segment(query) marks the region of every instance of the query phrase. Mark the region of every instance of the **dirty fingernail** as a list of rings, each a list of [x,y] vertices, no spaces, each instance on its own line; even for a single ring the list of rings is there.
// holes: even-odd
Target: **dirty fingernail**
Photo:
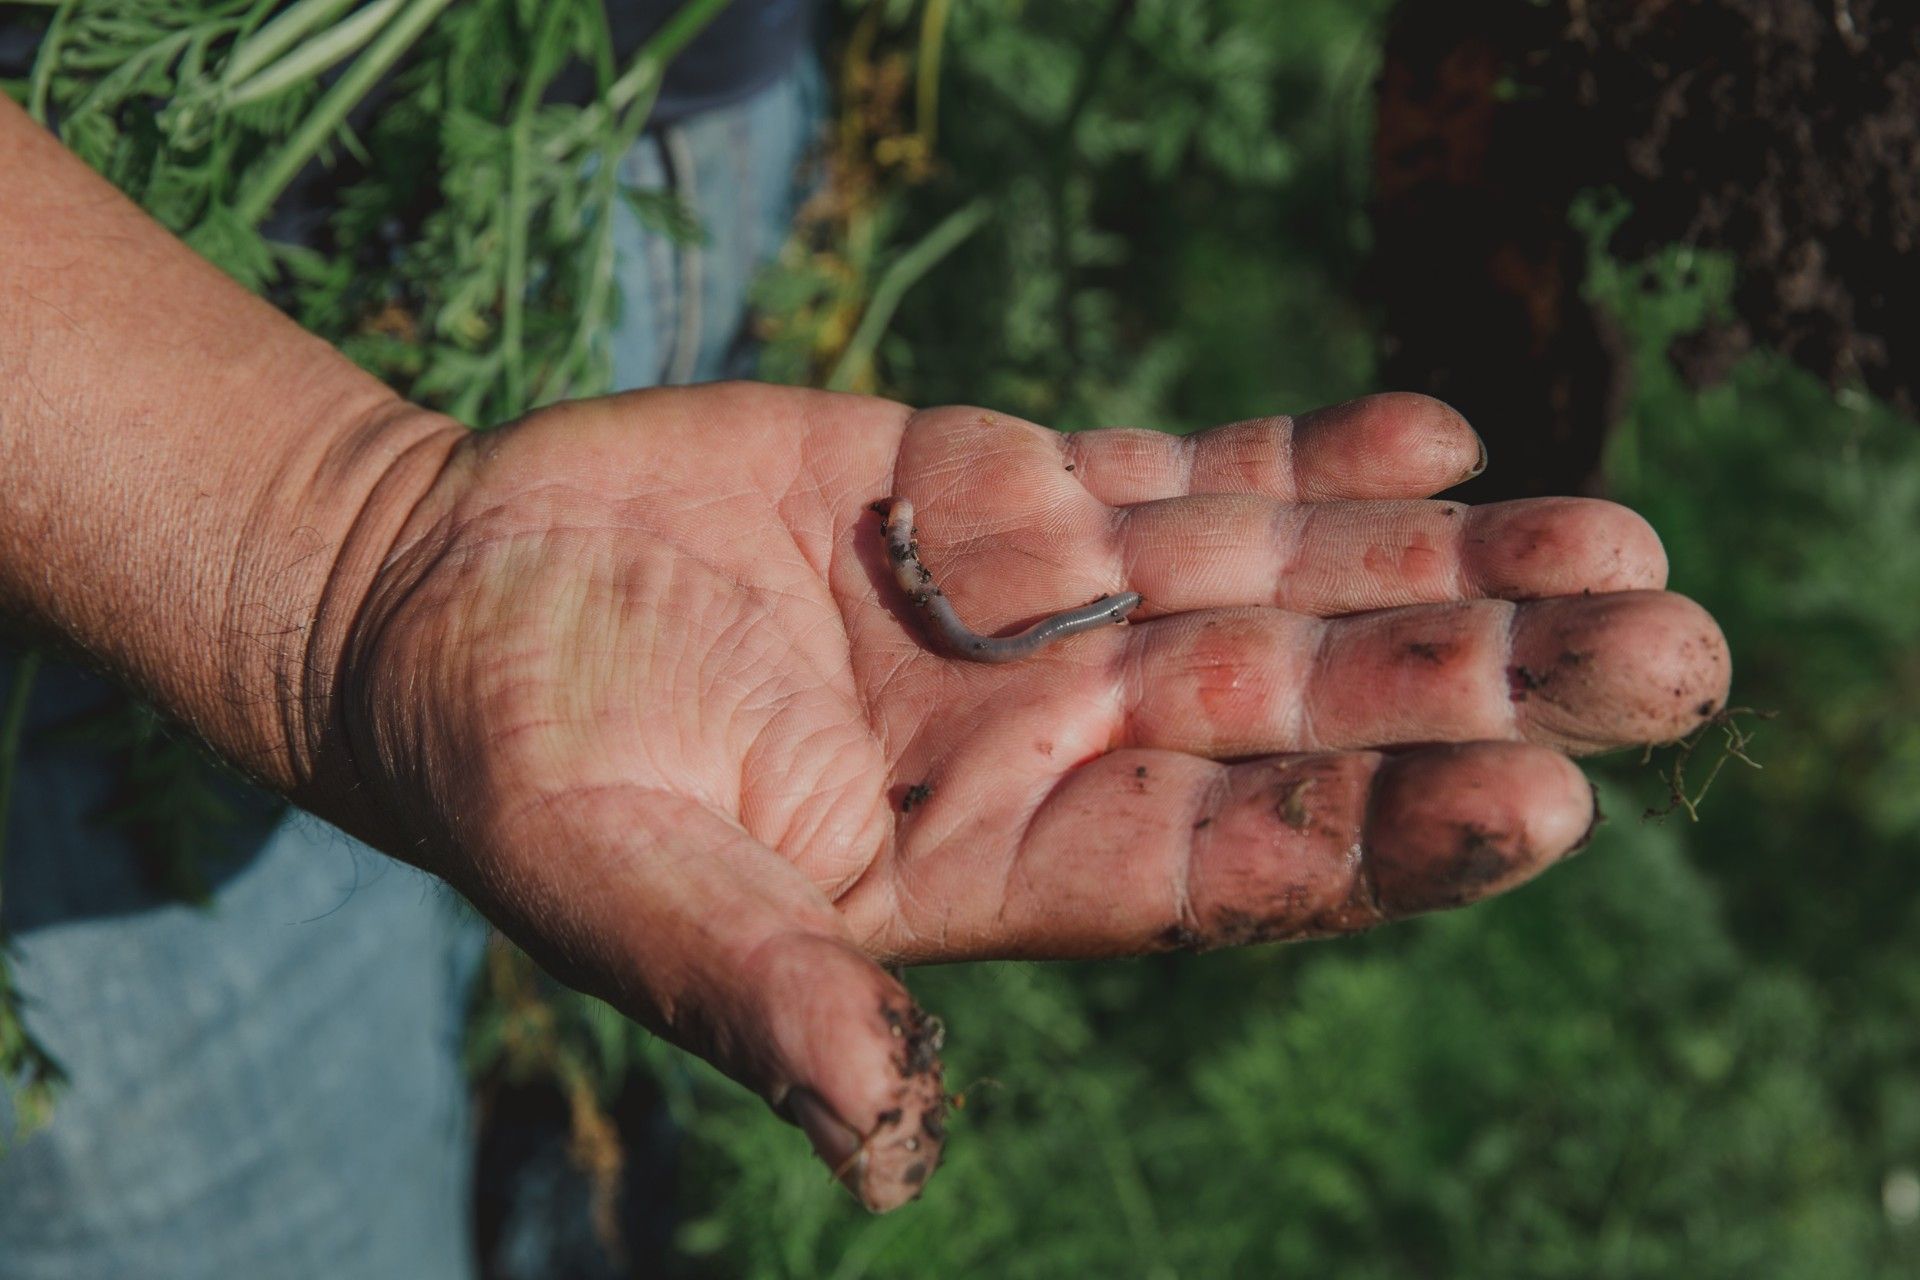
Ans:
[[[854,1166],[861,1149],[861,1138],[858,1132],[839,1118],[811,1089],[796,1086],[788,1094],[783,1105],[785,1112],[805,1133],[819,1158],[843,1180],[852,1174],[857,1182],[859,1170]]]
[[[1562,860],[1569,858],[1585,849],[1593,840],[1598,830],[1607,820],[1602,805],[1599,788],[1589,780],[1592,803],[1591,816],[1586,830],[1561,856]]]
[[[1466,479],[1472,479],[1482,474],[1487,468],[1489,461],[1489,456],[1485,442],[1476,431],[1475,436],[1479,451],[1476,463],[1466,474]]]

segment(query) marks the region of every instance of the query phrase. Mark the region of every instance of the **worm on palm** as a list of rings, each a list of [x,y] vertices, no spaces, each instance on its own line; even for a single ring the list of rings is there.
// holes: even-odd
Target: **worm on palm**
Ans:
[[[1053,614],[1014,635],[1001,638],[979,635],[958,618],[950,601],[921,562],[913,535],[913,506],[907,500],[895,497],[886,501],[886,543],[896,580],[916,606],[922,608],[937,639],[956,657],[987,663],[1004,663],[1029,658],[1061,638],[1122,621],[1143,599],[1138,593],[1127,592],[1106,596],[1087,605]]]

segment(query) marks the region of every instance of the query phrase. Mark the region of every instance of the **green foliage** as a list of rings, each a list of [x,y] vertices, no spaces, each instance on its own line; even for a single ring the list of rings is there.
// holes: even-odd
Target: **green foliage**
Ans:
[[[917,181],[867,190],[868,175],[847,185],[861,208],[837,237],[836,253],[791,256],[762,296],[775,318],[765,371],[778,379],[805,380],[820,348],[837,351],[853,322],[831,303],[874,279],[949,212],[977,198],[991,201],[994,219],[908,294],[891,337],[879,345],[880,387],[925,402],[979,402],[1067,429],[1120,422],[1188,429],[1258,404],[1308,404],[1355,394],[1366,388],[1371,338],[1350,286],[1364,244],[1357,178],[1366,136],[1366,86],[1376,54],[1371,29],[1386,3],[1274,5],[1255,0],[1200,6],[1157,0],[1050,6],[980,0],[952,6],[939,63],[937,156],[922,156],[931,123],[917,110],[914,137],[879,136],[872,154],[905,153]],[[853,123],[886,110],[890,75],[927,74],[923,50],[900,69],[867,49],[872,34],[856,26],[843,81],[868,90]],[[864,21],[910,35],[938,6],[861,9]],[[1298,256],[1272,252],[1276,231],[1313,247]],[[1306,327],[1328,340],[1310,345],[1278,338]],[[872,155],[841,153],[843,170],[873,163]]]
[[[0,928],[0,1083],[7,1087],[15,1116],[15,1133],[0,1132],[0,1155],[17,1136],[45,1122],[65,1077],[61,1066],[25,1025],[20,997],[14,979],[12,938]],[[38,654],[28,653],[14,665],[5,703],[0,705],[0,888],[4,888],[4,865],[9,815],[29,702],[41,661]]]

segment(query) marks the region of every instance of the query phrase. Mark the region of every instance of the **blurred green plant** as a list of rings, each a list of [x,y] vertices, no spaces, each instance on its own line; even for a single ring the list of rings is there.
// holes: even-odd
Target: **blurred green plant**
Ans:
[[[1581,858],[1510,898],[1341,944],[1078,966],[984,965],[916,973],[915,989],[950,1025],[949,1075],[964,1095],[947,1166],[922,1203],[874,1220],[837,1196],[796,1135],[711,1071],[497,952],[473,1024],[474,1071],[554,1081],[571,1105],[578,1158],[605,1190],[620,1168],[603,1108],[637,1072],[651,1078],[687,1135],[677,1250],[661,1270],[738,1276],[1451,1275],[1534,1277],[1905,1277],[1920,1261],[1920,911],[1912,887],[1920,819],[1920,433],[1857,392],[1836,397],[1777,357],[1749,356],[1718,389],[1690,390],[1666,358],[1674,339],[1725,313],[1730,265],[1680,247],[1632,264],[1605,252],[1615,209],[1598,193],[1571,213],[1594,244],[1593,290],[1629,336],[1637,386],[1609,457],[1614,495],[1644,511],[1667,540],[1675,584],[1713,609],[1733,642],[1737,700],[1780,712],[1748,749],[1765,771],[1728,770],[1695,824],[1638,820],[1668,789],[1629,758],[1597,765],[1613,822]],[[830,62],[839,97],[827,182],[761,293],[767,376],[876,390],[914,402],[973,400],[1066,428],[1123,422],[1179,430],[1371,390],[1374,329],[1354,290],[1364,256],[1368,93],[1387,1],[1136,0],[1040,7],[1009,0],[882,0],[844,6]],[[600,58],[590,5],[478,3],[450,7],[419,35],[376,126],[322,137],[345,173],[327,251],[292,251],[216,212],[324,100],[311,79],[249,96],[284,58],[368,57],[401,6],[333,4],[326,24],[231,71],[232,47],[265,32],[266,4],[146,7],[139,40],[86,4],[60,7],[27,97],[66,112],[98,92],[91,157],[219,259],[401,388],[483,423],[513,414],[515,398],[593,386],[579,340],[591,292],[603,166],[614,114],[537,105],[538,49],[593,62],[603,87],[634,82]],[[576,165],[517,175],[514,160],[552,147]]]

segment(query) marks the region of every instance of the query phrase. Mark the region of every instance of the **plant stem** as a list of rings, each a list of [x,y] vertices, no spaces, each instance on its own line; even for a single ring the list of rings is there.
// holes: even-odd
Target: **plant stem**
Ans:
[[[318,76],[371,41],[405,0],[376,0],[376,1],[233,88],[224,101],[228,107],[241,106],[283,91],[292,86]]]
[[[915,245],[900,255],[886,270],[873,291],[866,311],[825,385],[830,390],[849,390],[866,371],[892,317],[908,290],[935,265],[973,234],[987,219],[990,209],[985,197],[977,198],[949,215]]]
[[[637,140],[651,113],[666,65],[717,16],[730,0],[689,0],[643,45],[607,95],[606,105],[611,108],[624,92],[632,103],[618,129],[604,137],[589,204],[597,216],[587,292],[574,334],[565,353],[552,365],[533,398],[536,405],[567,389],[575,369],[585,362],[603,320],[612,271],[612,223],[620,160]],[[597,106],[583,111],[573,127],[554,141],[577,134],[589,115],[602,108]],[[552,142],[544,153],[548,160],[556,159]]]
[[[585,364],[603,320],[613,270],[612,225],[619,159],[638,137],[657,95],[657,83],[632,107],[630,118],[603,146],[589,202],[597,212],[587,291],[574,332],[566,350],[549,370],[534,398],[534,404],[547,403],[551,397],[570,391],[575,370]]]
[[[75,7],[76,0],[67,0],[56,12],[50,22],[32,71],[29,101],[29,111],[33,119],[44,127],[48,126],[47,107],[51,83],[65,38],[67,23]]]
[[[316,27],[333,21],[337,14],[353,6],[356,0],[298,0],[264,27],[236,47],[223,70],[223,79],[230,84],[236,84],[258,71]]]
[[[916,77],[916,132],[920,140],[923,156],[930,158],[936,143],[940,72],[944,43],[944,35],[951,6],[950,0],[928,0],[921,26]]]
[[[325,95],[298,128],[264,166],[249,176],[232,206],[237,216],[247,225],[256,225],[266,216],[283,191],[353,108],[444,10],[452,0],[417,0],[382,32],[381,36]]]
[[[570,4],[549,2],[535,36],[532,55],[515,104],[510,131],[510,159],[506,232],[506,258],[503,275],[502,345],[508,415],[519,415],[528,407],[525,403],[524,317],[528,272],[528,248],[531,208],[533,118],[547,84],[558,69],[561,59],[552,55],[560,27],[570,10]]]
[[[138,81],[153,66],[167,67],[192,41],[195,32],[183,31],[145,47],[95,83],[93,88],[63,116],[63,125],[70,124],[101,108],[115,108],[125,99],[127,89]]]
[[[16,662],[13,681],[4,714],[0,719],[0,888],[4,887],[4,867],[11,799],[28,708],[41,662],[39,651],[29,650]],[[4,926],[0,924],[0,942],[4,941]]]
[[[1049,192],[1058,285],[1057,316],[1060,349],[1069,373],[1078,365],[1079,329],[1073,309],[1075,264],[1073,259],[1067,185],[1076,168],[1073,140],[1080,122],[1095,93],[1105,69],[1134,10],[1136,0],[1115,0],[1093,45],[1082,65],[1074,93],[1054,137]]]
[[[718,15],[730,0],[689,0],[648,40],[600,101],[585,108],[571,126],[551,139],[544,150],[547,160],[563,159],[581,141],[602,129],[607,121],[645,93],[650,100],[658,91],[658,81],[667,64]]]

